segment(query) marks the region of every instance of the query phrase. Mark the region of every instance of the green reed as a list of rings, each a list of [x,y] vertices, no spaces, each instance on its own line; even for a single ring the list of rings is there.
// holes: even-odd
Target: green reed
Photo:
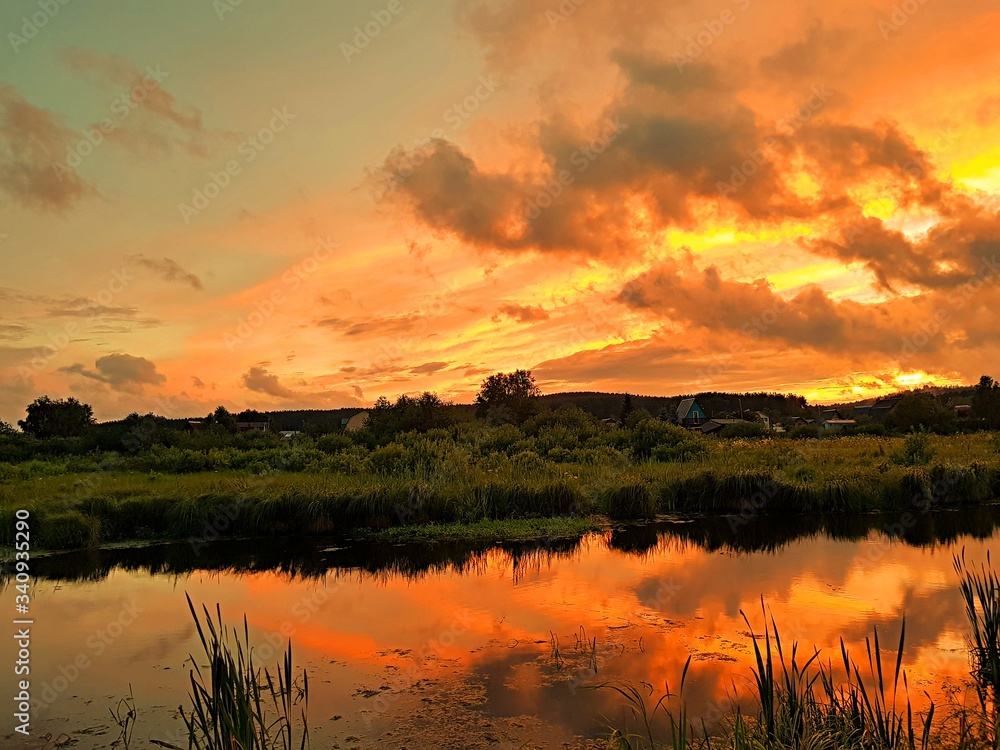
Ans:
[[[853,659],[841,639],[841,652],[844,674],[821,661],[819,650],[805,658],[801,656],[795,642],[787,655],[778,628],[772,618],[761,637],[755,633],[745,613],[741,613],[750,631],[755,664],[751,669],[752,700],[757,711],[749,716],[736,707],[713,732],[702,722],[699,729],[689,717],[682,697],[691,659],[685,664],[680,693],[675,696],[668,691],[650,706],[642,692],[631,686],[606,683],[598,687],[612,689],[624,697],[638,731],[614,730],[608,746],[622,750],[710,750],[715,747],[736,750],[919,750],[944,746],[933,737],[935,709],[932,701],[922,716],[914,711],[908,693],[908,683],[901,664],[905,640],[904,620],[891,674],[882,669],[884,653],[877,631],[866,642],[867,664],[865,668]],[[993,745],[982,743],[979,732],[967,731],[961,743],[946,745],[965,750]],[[959,718],[967,727],[978,726],[978,718],[962,712]]]
[[[274,674],[268,669],[261,670],[255,663],[245,615],[242,634],[225,629],[218,604],[214,621],[207,608],[203,606],[204,624],[189,597],[188,602],[208,664],[204,671],[192,655],[190,709],[181,711],[188,733],[189,750],[292,750],[297,747],[302,750],[309,746],[307,715],[308,697],[308,677],[303,670],[301,689],[294,680],[291,642]],[[301,726],[298,733],[294,716],[300,703]]]
[[[954,556],[954,566],[960,578],[960,590],[964,601],[966,615],[971,628],[971,637],[969,643],[970,655],[973,666],[973,675],[980,686],[990,692],[995,701],[1000,683],[1000,646],[997,641],[1000,636],[1000,578],[992,568],[989,552],[985,563],[980,565],[978,570],[966,563],[964,547],[961,554]]]

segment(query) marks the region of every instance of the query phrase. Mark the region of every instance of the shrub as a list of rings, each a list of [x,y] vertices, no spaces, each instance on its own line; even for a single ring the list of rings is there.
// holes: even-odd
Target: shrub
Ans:
[[[345,434],[333,433],[321,437],[316,440],[316,448],[327,454],[334,455],[350,449],[354,446],[353,440]]]
[[[517,468],[527,472],[536,472],[544,469],[546,462],[535,451],[523,451],[512,457],[511,461]]]
[[[652,457],[656,460],[662,462],[683,462],[697,460],[703,457],[707,450],[706,445],[702,441],[693,439],[692,440],[679,442],[672,445],[660,445],[655,447],[652,452]]]
[[[911,466],[920,466],[928,464],[933,457],[934,452],[929,443],[928,436],[924,433],[915,433],[908,436],[905,441],[902,450],[892,454],[891,459],[896,465]]]
[[[819,428],[812,425],[800,425],[791,429],[787,434],[788,437],[792,439],[817,439],[819,436]]]
[[[648,420],[640,423],[631,431],[624,433],[629,437],[632,453],[639,459],[649,458],[657,447],[675,447],[679,445],[691,443],[695,439],[690,432],[680,427],[657,420]]]
[[[391,443],[372,452],[367,459],[368,468],[375,473],[394,473],[403,471],[410,467],[411,455],[407,449],[397,443]]]

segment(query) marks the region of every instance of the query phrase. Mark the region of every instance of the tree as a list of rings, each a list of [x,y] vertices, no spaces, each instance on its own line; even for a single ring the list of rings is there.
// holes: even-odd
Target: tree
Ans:
[[[955,429],[956,417],[953,409],[949,408],[932,394],[923,392],[915,392],[902,397],[898,404],[885,419],[887,426],[907,432],[923,429],[932,430],[938,432],[947,432]]]
[[[619,418],[619,423],[625,425],[629,416],[633,412],[632,398],[630,393],[625,393],[622,402]]]
[[[27,418],[19,421],[18,425],[25,432],[39,438],[68,437],[79,437],[95,424],[92,407],[73,398],[62,400],[53,400],[46,396],[38,398],[27,407]]]
[[[14,427],[4,421],[0,420],[0,436],[8,436],[15,435],[16,431]]]
[[[678,424],[678,419],[676,407],[669,404],[668,405],[661,407],[657,414],[657,419],[674,425]]]
[[[521,424],[537,411],[537,402],[540,392],[530,371],[524,370],[517,370],[512,373],[497,373],[485,379],[475,400],[477,416],[495,424],[511,423]]]
[[[979,419],[983,419],[987,426],[993,428],[1000,427],[1000,385],[991,376],[983,375],[980,379],[973,394],[972,405],[973,414]]]
[[[431,429],[449,427],[453,422],[453,415],[447,403],[443,401],[434,393],[425,392],[417,397],[402,395],[393,403],[383,396],[378,398],[369,415],[364,429],[380,441],[389,441],[398,434],[408,432],[425,432]]]
[[[237,419],[223,406],[221,405],[216,408],[212,415],[212,421],[217,427],[230,433],[237,433]]]

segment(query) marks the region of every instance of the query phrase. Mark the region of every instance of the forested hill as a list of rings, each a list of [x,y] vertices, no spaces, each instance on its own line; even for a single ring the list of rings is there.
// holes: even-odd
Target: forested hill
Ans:
[[[804,397],[773,393],[739,393],[706,392],[671,397],[631,395],[632,409],[644,409],[654,416],[675,412],[681,399],[693,396],[710,417],[739,417],[741,408],[745,419],[760,411],[775,420],[803,415],[815,417],[815,407],[808,407]],[[343,420],[361,411],[365,407],[351,407],[329,410],[306,410],[246,411],[233,415],[240,421],[269,421],[273,430],[304,430],[317,429],[322,432],[339,429]],[[543,395],[538,399],[541,409],[557,408],[564,405],[574,405],[600,418],[619,418],[625,393],[585,392],[570,392]],[[470,404],[455,404],[446,408],[454,410],[456,419],[462,421],[474,418],[474,407]],[[163,421],[179,429],[186,424],[186,419],[172,419]],[[110,426],[120,424],[121,420],[105,423]],[[204,419],[203,415],[192,415],[190,419]]]

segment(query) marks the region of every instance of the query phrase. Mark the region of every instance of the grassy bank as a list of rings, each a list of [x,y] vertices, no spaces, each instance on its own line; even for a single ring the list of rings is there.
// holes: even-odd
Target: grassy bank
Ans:
[[[557,424],[531,435],[515,428],[463,427],[402,436],[389,445],[366,447],[341,437],[245,449],[160,449],[129,457],[111,453],[0,464],[0,525],[10,540],[17,508],[32,511],[34,548],[66,549],[139,539],[214,539],[222,536],[344,532],[355,529],[542,518],[646,518],[659,513],[735,513],[744,515],[810,512],[912,511],[983,503],[1000,497],[1000,458],[997,435],[989,434],[894,437],[857,436],[823,440],[702,438],[661,423],[629,430],[596,431],[589,436]]]

